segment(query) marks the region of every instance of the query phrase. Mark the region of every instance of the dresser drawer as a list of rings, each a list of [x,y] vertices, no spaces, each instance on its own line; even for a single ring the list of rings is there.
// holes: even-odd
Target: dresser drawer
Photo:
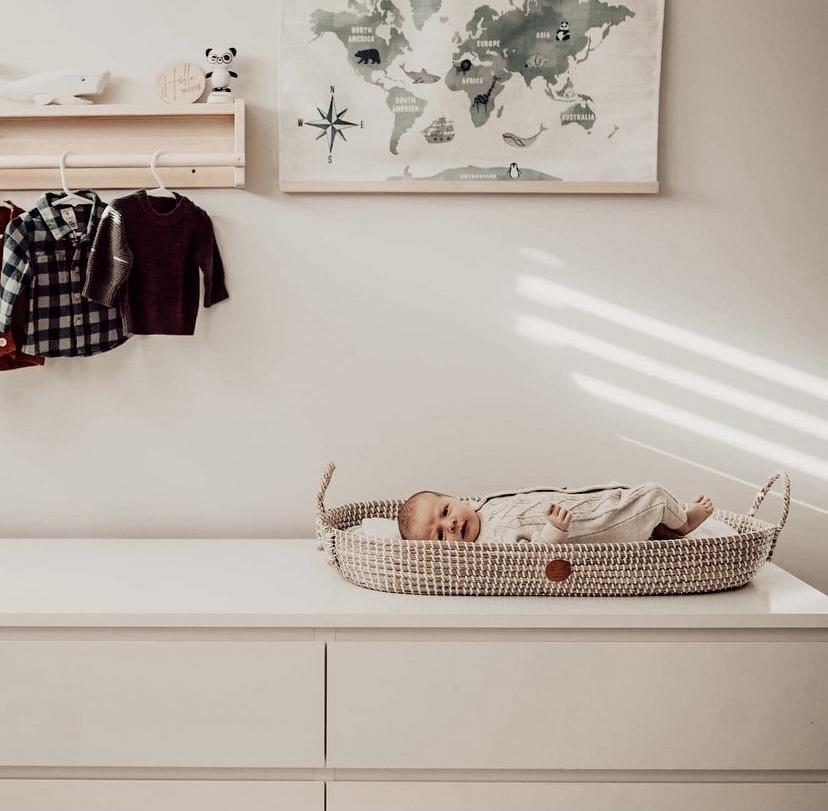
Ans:
[[[824,811],[828,806],[828,786],[824,784],[762,783],[594,783],[416,782],[336,782],[327,784],[327,811],[436,811],[576,811],[724,811]]]
[[[316,642],[270,641],[8,641],[0,642],[0,766],[289,767],[323,766],[324,736],[324,645]]]
[[[11,811],[159,811],[285,811],[324,811],[324,784],[310,782],[209,780],[201,782],[182,780],[59,780],[0,780],[0,809]]]
[[[484,641],[335,642],[328,649],[328,765],[333,768],[472,769],[828,769],[828,700],[828,643],[820,641],[623,641],[488,642]]]

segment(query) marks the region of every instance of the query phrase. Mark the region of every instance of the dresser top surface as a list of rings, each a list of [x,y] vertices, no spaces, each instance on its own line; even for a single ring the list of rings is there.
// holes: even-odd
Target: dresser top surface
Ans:
[[[340,577],[311,540],[0,540],[0,627],[38,627],[373,628],[828,628],[828,597],[774,564],[766,564],[750,584],[738,590],[699,595],[623,598],[538,597],[534,598],[430,597],[388,594],[358,588]]]

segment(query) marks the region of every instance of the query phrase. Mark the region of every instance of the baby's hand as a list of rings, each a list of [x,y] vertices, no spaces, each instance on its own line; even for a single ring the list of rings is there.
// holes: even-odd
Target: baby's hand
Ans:
[[[557,528],[562,531],[568,531],[571,520],[571,512],[564,507],[556,504],[551,504],[547,511],[548,521]]]

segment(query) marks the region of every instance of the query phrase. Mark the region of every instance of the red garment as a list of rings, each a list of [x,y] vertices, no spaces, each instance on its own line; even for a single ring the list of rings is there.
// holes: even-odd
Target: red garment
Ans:
[[[0,371],[44,365],[45,357],[38,355],[31,355],[18,351],[18,346],[23,345],[28,324],[29,312],[29,291],[27,287],[20,294],[15,303],[12,315],[12,323],[10,329],[0,334]],[[0,254],[1,256],[5,228],[12,219],[24,212],[12,203],[8,202],[4,204],[0,203]]]

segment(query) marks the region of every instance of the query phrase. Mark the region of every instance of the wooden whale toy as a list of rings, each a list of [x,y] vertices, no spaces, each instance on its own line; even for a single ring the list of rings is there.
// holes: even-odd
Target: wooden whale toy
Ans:
[[[110,79],[110,72],[96,73],[80,73],[63,70],[51,70],[16,80],[0,80],[0,99],[21,102],[32,102],[39,105],[56,104],[92,104],[92,100],[84,97],[100,95]]]

